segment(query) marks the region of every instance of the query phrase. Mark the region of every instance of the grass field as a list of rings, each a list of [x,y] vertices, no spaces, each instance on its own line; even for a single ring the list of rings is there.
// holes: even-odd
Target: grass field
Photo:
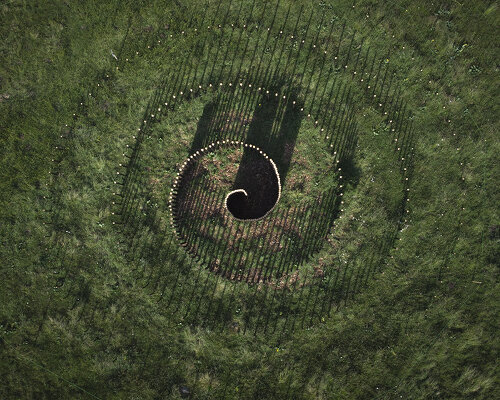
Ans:
[[[369,0],[316,2],[247,0],[215,2],[191,0],[184,2],[7,1],[0,5],[0,348],[0,399],[177,399],[492,399],[500,397],[499,345],[500,173],[498,46],[499,9],[496,1],[374,2]],[[222,203],[229,189],[247,188],[258,216],[270,211],[263,219],[236,221]],[[255,161],[255,151],[230,141],[256,145],[274,160],[280,179],[280,200],[274,205],[276,179]],[[271,193],[260,198],[259,187]]]

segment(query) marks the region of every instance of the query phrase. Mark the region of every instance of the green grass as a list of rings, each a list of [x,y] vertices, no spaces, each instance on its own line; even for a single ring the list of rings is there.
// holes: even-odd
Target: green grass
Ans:
[[[168,42],[169,33],[178,34],[192,17],[201,24],[203,6],[194,1],[183,3],[118,3],[26,2],[11,1],[0,6],[0,129],[0,250],[2,287],[0,291],[0,398],[180,398],[179,385],[188,386],[194,398],[273,398],[488,399],[498,397],[498,224],[498,170],[497,41],[493,30],[499,19],[497,3],[484,1],[423,4],[401,1],[385,5],[368,1],[356,2],[306,3],[304,13],[315,11],[313,26],[317,27],[322,13],[337,23],[334,34],[339,35],[343,18],[357,42],[389,60],[413,116],[416,150],[410,188],[409,216],[398,232],[397,206],[401,199],[402,182],[390,171],[398,167],[387,128],[375,104],[365,101],[362,85],[352,83],[358,133],[354,160],[345,186],[343,218],[337,219],[330,240],[303,268],[334,266],[331,277],[342,290],[329,313],[313,316],[306,313],[314,302],[316,286],[308,286],[291,298],[287,310],[298,318],[288,320],[265,286],[230,285],[222,278],[200,274],[193,264],[157,239],[163,225],[134,230],[133,249],[146,243],[159,252],[127,255],[129,237],[112,224],[116,173],[127,145],[132,146],[146,107],[162,77],[189,57],[196,35]],[[160,176],[167,191],[171,184],[175,161],[184,159],[206,99],[202,97],[183,105],[153,126],[140,166],[154,165],[150,174]],[[296,325],[278,341],[270,332],[253,334],[252,327],[269,317],[269,328]],[[315,157],[316,141],[307,126],[296,148],[307,157]],[[299,5],[284,0],[276,20],[283,23],[289,2],[294,5],[287,25],[293,27]],[[241,14],[233,21],[248,22],[252,2],[244,2]],[[206,19],[225,17],[214,5],[208,8]],[[263,5],[259,0],[250,19],[257,24]],[[146,49],[155,34],[168,43]],[[310,173],[316,178],[323,167],[321,158]],[[158,212],[168,219],[160,192]],[[304,171],[292,166],[287,180]],[[348,49],[350,34],[342,41],[342,55]],[[393,234],[398,234],[394,245],[382,246]],[[171,285],[178,288],[167,308]],[[208,303],[202,293],[213,293],[215,301]],[[219,311],[223,324],[210,323]],[[323,26],[319,41],[325,40],[329,31]],[[175,156],[162,163],[162,153]],[[198,53],[200,60],[215,55]],[[230,41],[230,54],[238,48]],[[250,329],[241,334],[248,319]],[[234,15],[240,4],[232,4]]]

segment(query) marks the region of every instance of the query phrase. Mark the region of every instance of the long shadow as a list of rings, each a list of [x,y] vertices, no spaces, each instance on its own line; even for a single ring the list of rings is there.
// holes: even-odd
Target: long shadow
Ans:
[[[255,91],[243,92],[240,97],[233,88],[219,93],[216,98],[207,104],[198,123],[197,130],[190,149],[191,154],[211,143],[226,138],[239,138],[262,149],[274,161],[283,187],[288,172],[296,141],[302,120],[302,114],[296,111],[298,93],[287,88],[285,80],[274,77],[268,85],[261,83],[270,91],[266,94]],[[227,199],[233,214],[241,219],[255,219],[264,216],[275,204],[278,198],[278,181],[272,164],[252,148],[245,148],[232,189],[242,189],[247,193],[237,192]],[[246,118],[248,107],[253,107],[253,112]],[[225,125],[225,118],[231,118],[231,122]],[[236,116],[231,115],[233,109],[237,109]],[[234,131],[235,135],[224,131],[228,129]],[[243,128],[248,124],[246,136]]]
[[[302,120],[302,114],[298,113],[292,102],[296,101],[296,94],[286,90],[283,95],[280,87],[274,87],[268,96],[262,96],[253,113],[246,139],[247,142],[263,149],[274,162],[278,171],[281,186],[284,185],[294,150],[296,141]],[[233,190],[240,189],[246,190],[245,196],[240,192],[232,194],[228,201],[228,205],[232,205],[231,212],[237,217],[243,219],[255,219],[266,215],[274,206],[278,200],[279,193],[278,182],[272,165],[252,149],[245,148],[233,185]],[[277,96],[272,92],[281,94]],[[279,97],[284,95],[285,99]]]

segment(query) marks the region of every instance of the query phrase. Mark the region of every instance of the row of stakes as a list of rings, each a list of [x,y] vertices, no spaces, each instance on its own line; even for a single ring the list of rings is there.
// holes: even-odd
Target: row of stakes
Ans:
[[[56,151],[57,150],[61,149],[61,146],[55,146]],[[46,200],[48,198],[45,196],[42,197]],[[388,122],[390,123],[394,122],[392,120]],[[281,193],[281,184],[279,187]],[[221,28],[221,24],[217,27]],[[246,24],[242,27],[246,28]],[[193,31],[197,31],[196,27]],[[363,82],[363,78],[359,81]],[[62,134],[61,136],[60,134],[60,138],[63,138]],[[398,139],[394,139],[395,141],[396,143]],[[274,166],[274,162],[271,160],[270,160],[273,164]],[[46,183],[45,186],[48,186],[48,183]],[[407,213],[409,213],[409,210],[406,210]],[[54,161],[56,160],[52,159],[53,162],[56,162]],[[76,116],[76,114],[73,114],[73,116]],[[411,189],[407,189],[408,192]],[[283,31],[280,31],[280,35],[282,32]],[[68,127],[67,123],[65,126]],[[291,37],[293,40],[293,35]],[[231,26],[234,26],[232,23]],[[210,29],[210,26],[207,28]],[[184,34],[184,31],[181,33]],[[80,105],[83,105],[81,102]],[[165,105],[168,105],[166,102]],[[387,112],[384,113],[387,115]],[[394,128],[391,130],[394,131]],[[455,133],[452,135],[455,136]],[[214,146],[214,143],[211,145]],[[52,174],[52,171],[49,172]],[[139,54],[137,51],[137,55]],[[161,111],[160,109],[157,111]],[[277,176],[279,177],[279,173]],[[42,211],[46,211],[45,209]],[[258,26],[255,27],[258,28]],[[169,36],[172,37],[172,35]],[[158,41],[159,43],[161,42],[159,41]],[[128,60],[129,59],[125,60],[128,61]],[[356,74],[356,72],[353,73]],[[231,86],[231,85],[232,84],[228,85]],[[370,86],[367,87],[370,88]],[[91,94],[88,95],[91,96]],[[303,111],[303,109],[300,110]],[[310,115],[307,116],[310,117]],[[206,150],[207,149],[203,150],[206,151]],[[408,180],[408,178],[405,179]],[[409,201],[409,199],[406,200]],[[401,238],[398,239],[401,240]],[[269,27],[268,30],[270,29]],[[148,48],[150,47],[149,45]],[[323,132],[323,127],[322,130]],[[135,135],[134,138],[135,140]],[[337,58],[336,56],[335,58]],[[211,84],[210,86],[212,86]],[[450,122],[449,120],[448,122]],[[458,148],[457,150],[459,150]],[[202,149],[201,151],[203,151]],[[115,194],[114,192],[113,194]],[[98,85],[99,87],[99,84]],[[200,87],[201,89],[201,86]],[[192,92],[192,89],[191,90]],[[181,94],[182,96],[182,93]],[[374,96],[375,98],[375,95]],[[317,124],[317,121],[316,122]],[[399,148],[398,149],[399,151]],[[461,164],[462,166],[462,163]],[[341,216],[340,217],[341,219]],[[406,223],[406,220],[405,221]],[[45,222],[44,223],[45,225]],[[114,222],[113,223],[114,225]],[[396,249],[397,251],[397,248]]]
[[[315,49],[319,46],[313,43],[312,48]],[[323,50],[323,54],[326,55],[328,54],[328,50]],[[300,39],[300,41],[303,45],[305,43],[305,39]],[[186,31],[182,30],[180,35],[185,35]],[[293,35],[289,35],[292,40],[297,36]],[[222,30],[222,25],[219,24],[217,27]],[[209,32],[212,27],[209,25],[207,28]],[[198,32],[198,28],[194,28],[194,32]],[[334,60],[338,60],[338,56],[334,56]],[[348,65],[344,65],[344,69],[348,69]],[[357,71],[353,71],[353,75],[357,75]],[[364,78],[360,78],[360,82],[364,82]],[[367,85],[367,89],[371,89],[371,85]],[[283,34],[283,30],[280,30],[279,33],[281,35]],[[373,98],[376,98],[378,96],[375,94],[373,94]],[[248,25],[243,25],[243,28],[246,29]],[[125,62],[129,62],[129,58],[126,58]],[[260,25],[256,25],[255,28],[258,29]],[[269,32],[271,28],[264,29]],[[231,27],[234,28],[234,24],[232,22]],[[173,38],[172,33],[168,37]],[[161,44],[161,40],[158,40],[158,44]],[[151,49],[150,44],[146,48]],[[136,51],[136,55],[140,55],[138,51]],[[212,88],[212,83],[208,85]],[[377,104],[381,107],[382,103]],[[385,112],[383,113],[386,115],[389,113]],[[221,87],[224,83],[220,83]],[[232,86],[231,82],[228,86]],[[194,89],[190,89],[191,93]],[[120,69],[117,66],[116,69]],[[201,89],[201,86],[198,87]],[[181,94],[182,96],[182,91]]]
[[[275,168],[276,168],[274,162],[275,161],[270,160],[274,167]],[[193,29],[196,33],[199,30],[196,28]],[[247,29],[247,26],[243,24],[243,28]],[[290,35],[291,39],[295,39],[293,35]],[[218,27],[220,29],[223,27],[219,24]],[[396,142],[399,140],[397,138],[393,140]],[[279,185],[280,192],[281,194],[281,185]],[[185,31],[182,31],[181,34],[185,34]],[[234,28],[234,24],[230,24],[232,25],[230,26]],[[259,28],[258,24],[257,26],[256,24],[255,28]],[[280,30],[280,34],[284,33],[282,32],[284,31]],[[389,122],[390,124],[394,121],[390,120]],[[58,148],[60,147],[56,146],[56,150],[60,149]],[[209,31],[211,28],[209,25],[208,27]],[[361,78],[360,81],[363,82],[363,78]],[[174,36],[170,35],[170,39]],[[220,87],[224,84],[220,83]],[[228,86],[232,86],[231,82]],[[212,83],[208,86],[212,87]],[[202,87],[200,84],[199,88],[201,89]],[[194,89],[190,89],[191,93]],[[157,111],[161,111],[160,107]],[[321,127],[321,131],[325,130]],[[392,128],[392,132],[396,129]],[[408,187],[407,191],[411,191]],[[270,31],[270,28],[267,28],[268,31]],[[140,53],[136,52],[137,56]],[[180,95],[184,94],[181,91]],[[46,196],[43,196],[44,199],[46,199]],[[409,213],[409,210],[406,210],[407,213]],[[278,178],[279,180],[279,174],[277,174]],[[302,40],[302,43],[304,43],[304,40]],[[162,43],[159,40],[158,43]],[[126,61],[129,61],[127,57]],[[356,72],[354,72],[354,75],[356,75]],[[239,86],[242,86],[241,82]],[[269,93],[269,90],[265,92]],[[88,96],[91,96],[90,92]],[[276,93],[276,96],[278,96],[278,93]],[[80,105],[84,105],[81,102]],[[165,103],[166,106],[169,103]],[[303,108],[301,108],[301,111],[303,111]],[[73,116],[77,116],[74,113]],[[308,114],[308,117],[310,117],[310,114]],[[316,124],[318,124],[318,121],[316,121]],[[200,150],[203,152],[204,150],[205,149]],[[404,222],[407,222],[406,218]],[[405,179],[408,180],[407,176]],[[384,113],[387,115],[387,112]],[[406,200],[409,201],[409,198]],[[312,47],[316,47],[315,45]],[[293,103],[295,104],[295,100]],[[154,118],[154,114],[152,117]],[[61,138],[63,137],[61,134]],[[174,183],[174,187],[175,189],[175,185]],[[150,48],[150,46],[147,47]],[[334,58],[337,59],[337,57]],[[99,83],[98,86],[100,86]],[[248,86],[251,87],[251,85]],[[367,87],[370,88],[370,86]],[[258,89],[261,90],[261,88]],[[373,96],[376,97],[376,95]],[[285,96],[282,97],[285,98]],[[399,147],[398,150],[400,150]],[[122,166],[121,163],[120,166]],[[48,184],[45,185],[48,186]],[[325,53],[326,55],[326,50]],[[134,138],[135,140],[135,135]],[[56,160],[51,160],[54,161]],[[112,193],[115,194],[117,193]],[[113,224],[115,223],[114,221]]]

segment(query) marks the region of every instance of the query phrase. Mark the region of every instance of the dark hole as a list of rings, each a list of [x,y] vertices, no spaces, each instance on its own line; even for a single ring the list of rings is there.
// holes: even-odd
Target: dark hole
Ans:
[[[230,212],[237,218],[246,219],[245,216],[247,213],[248,206],[247,203],[248,198],[246,193],[238,191],[230,194],[227,199],[227,207]]]
[[[234,192],[227,197],[226,203],[228,209],[234,217],[244,220],[251,219],[257,219],[266,215],[274,206],[278,200],[279,194],[279,182],[277,174],[273,166],[270,161],[257,154],[254,151],[248,150],[249,154],[244,155],[234,186]]]

